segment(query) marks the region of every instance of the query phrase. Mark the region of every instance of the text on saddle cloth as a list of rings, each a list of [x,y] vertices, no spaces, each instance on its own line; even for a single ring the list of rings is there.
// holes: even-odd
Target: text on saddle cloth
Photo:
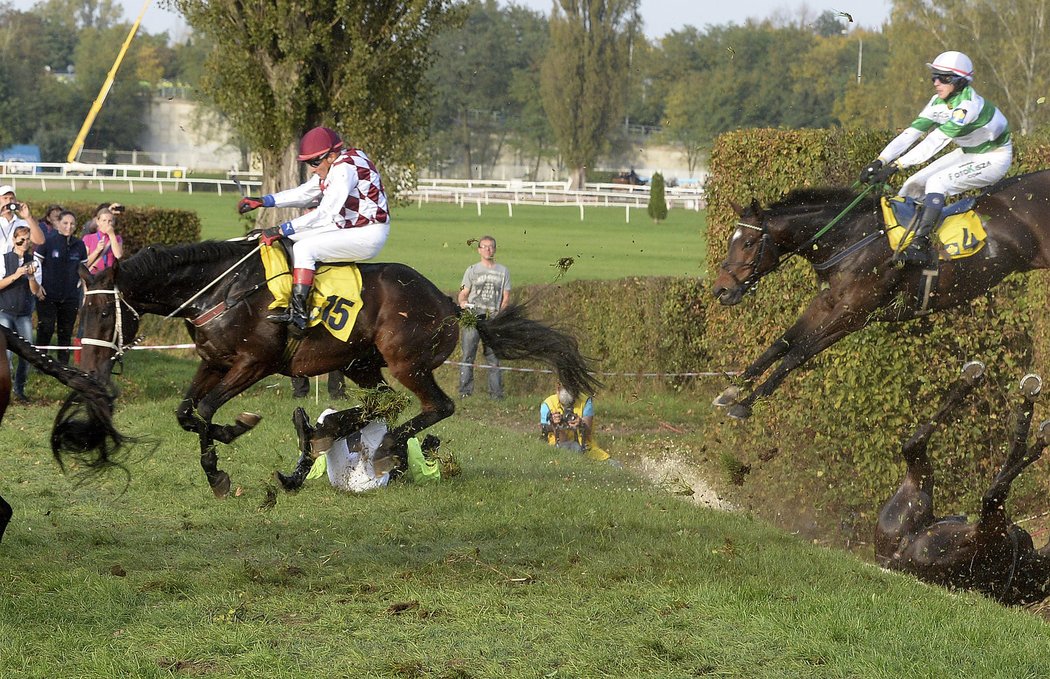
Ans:
[[[975,201],[970,197],[946,207],[943,211],[944,219],[937,231],[938,238],[950,259],[958,259],[968,257],[980,251],[986,243],[987,233],[980,218],[972,208]],[[896,250],[901,249],[910,242],[912,235],[910,233],[902,246],[901,241],[907,231],[906,225],[911,223],[915,217],[918,208],[912,198],[896,196],[891,198],[881,197],[882,212],[886,227],[886,232],[890,247]]]
[[[331,334],[342,341],[348,341],[356,319],[363,306],[361,294],[362,279],[359,267],[353,264],[342,264],[338,265],[320,264],[317,269],[309,302],[310,310],[308,328],[322,323]],[[263,262],[269,291],[275,298],[268,308],[287,307],[291,295],[292,281],[288,260],[280,247],[262,245],[260,249],[260,256]]]

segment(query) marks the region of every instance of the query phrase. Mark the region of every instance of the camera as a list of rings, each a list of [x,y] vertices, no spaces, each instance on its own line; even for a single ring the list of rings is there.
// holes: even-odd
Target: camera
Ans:
[[[121,204],[112,204],[109,209],[112,213],[117,214],[121,214],[125,212],[125,207]]]
[[[14,202],[6,204],[5,209],[11,212],[18,212],[21,208],[21,204]]]

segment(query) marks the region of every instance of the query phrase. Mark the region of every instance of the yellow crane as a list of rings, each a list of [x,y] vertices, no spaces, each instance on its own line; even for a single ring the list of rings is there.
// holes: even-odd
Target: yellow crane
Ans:
[[[87,135],[112,86],[119,67],[131,43],[152,0],[145,0],[139,15],[131,27],[127,36],[102,86],[98,95],[93,103],[83,124],[67,156],[67,162],[74,162],[81,151]]]

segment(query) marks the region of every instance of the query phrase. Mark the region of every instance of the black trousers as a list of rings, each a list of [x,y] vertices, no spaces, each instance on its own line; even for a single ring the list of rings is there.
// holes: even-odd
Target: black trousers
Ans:
[[[344,375],[339,371],[331,371],[327,377],[328,391],[330,398],[337,399],[345,397]],[[305,377],[291,377],[294,398],[303,398],[309,395],[309,378]]]
[[[51,344],[52,336],[57,334],[56,344],[60,346],[71,346],[72,334],[79,308],[79,301],[75,298],[70,300],[60,301],[54,301],[47,299],[37,301],[37,325],[36,346],[45,346]],[[56,355],[59,361],[68,365],[70,356],[70,350],[59,350]]]

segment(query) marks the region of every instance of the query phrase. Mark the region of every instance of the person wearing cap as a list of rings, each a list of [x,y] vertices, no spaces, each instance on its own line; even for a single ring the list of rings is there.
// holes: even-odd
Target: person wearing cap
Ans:
[[[14,187],[10,185],[0,185],[0,255],[10,252],[13,248],[14,233],[16,228],[22,226],[28,227],[30,243],[34,246],[43,245],[45,236],[36,219],[32,217],[28,204],[17,200]]]
[[[318,261],[353,262],[375,258],[385,245],[390,230],[390,216],[387,198],[380,175],[374,164],[362,150],[345,146],[337,132],[325,127],[317,127],[304,134],[300,143],[298,159],[307,164],[311,177],[299,187],[260,197],[244,197],[237,208],[242,215],[260,207],[285,207],[316,208],[278,226],[263,230],[259,239],[268,246],[281,237],[293,241],[293,285],[289,308],[271,313],[269,320],[290,325],[293,335],[303,335],[308,319],[308,299]]]
[[[971,59],[959,51],[945,51],[928,64],[935,93],[911,125],[890,142],[872,163],[862,170],[860,180],[865,183],[883,183],[898,170],[925,163],[951,142],[958,147],[908,178],[898,194],[922,200],[923,208],[914,238],[901,255],[901,261],[911,264],[934,265],[937,257],[932,252],[930,236],[939,218],[947,196],[991,185],[1005,177],[1013,158],[1011,134],[1007,120],[999,109],[979,95],[972,86],[974,70]]]

